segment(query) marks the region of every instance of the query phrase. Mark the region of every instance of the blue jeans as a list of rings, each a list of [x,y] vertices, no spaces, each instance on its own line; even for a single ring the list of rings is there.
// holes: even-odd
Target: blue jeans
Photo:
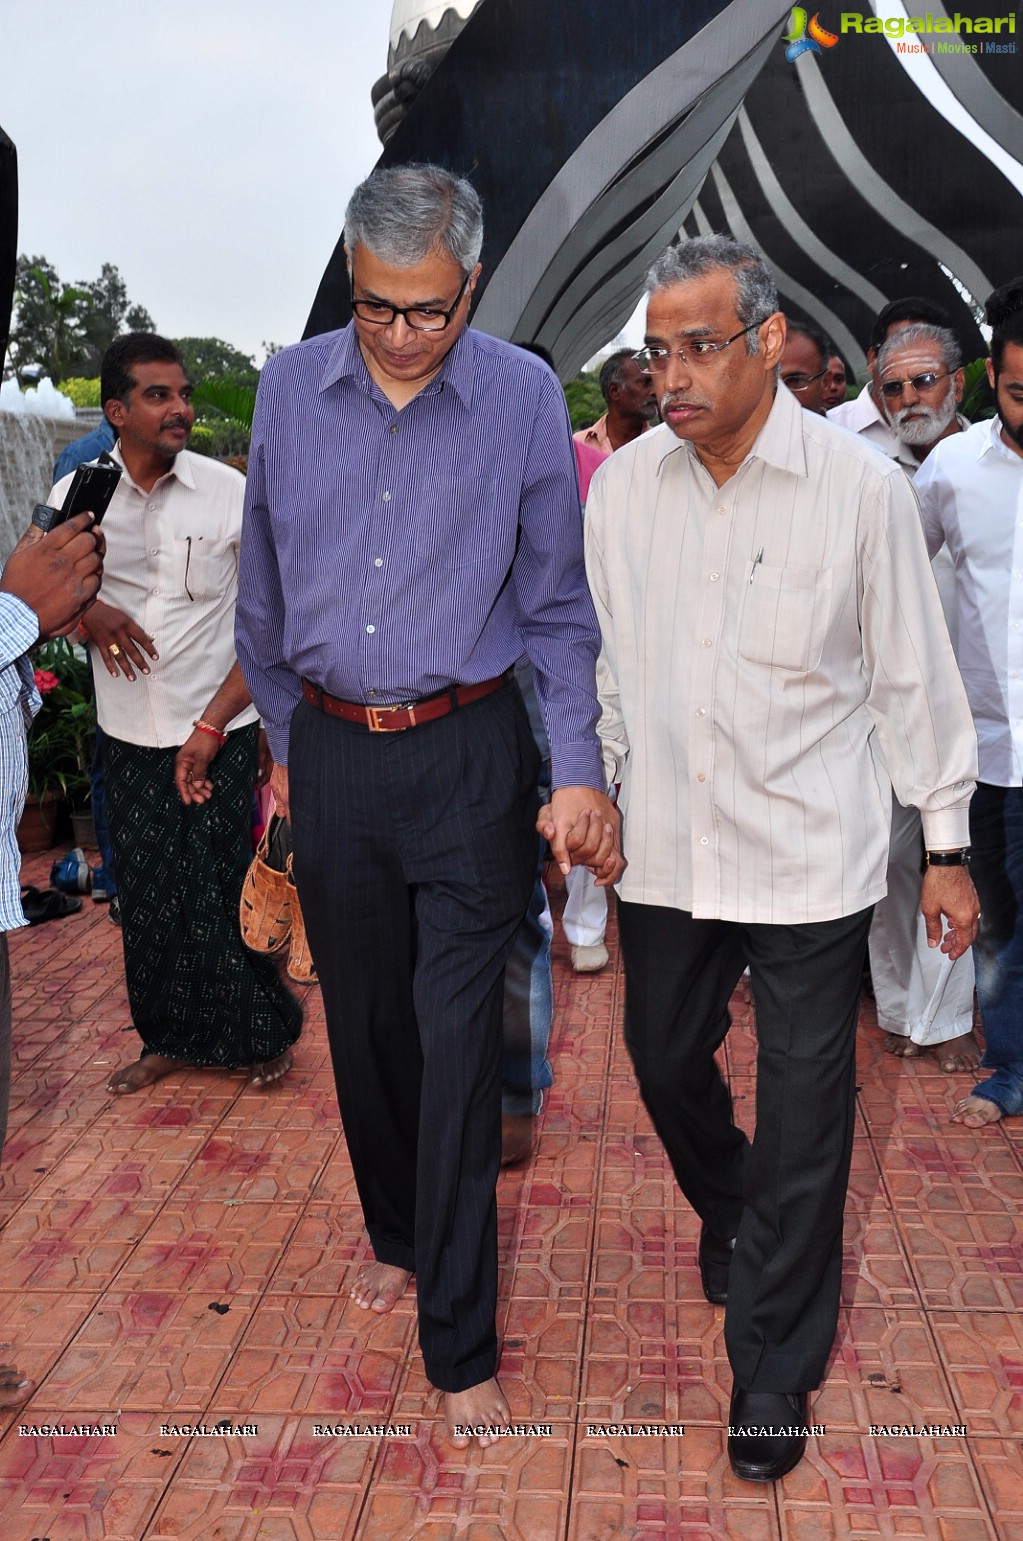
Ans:
[[[1023,787],[1006,788],[979,782],[970,808],[971,874],[980,898],[982,917],[979,937],[975,946],[976,979],[986,1046],[980,1067],[993,1073],[974,1088],[974,1095],[993,1101],[1007,1116],[1023,1113]]]
[[[502,1114],[537,1114],[542,1106],[543,1092],[553,1084],[553,1072],[547,1056],[553,1013],[553,987],[551,961],[553,923],[542,878],[543,841],[536,880],[525,917],[518,930],[505,968],[502,1068]]]

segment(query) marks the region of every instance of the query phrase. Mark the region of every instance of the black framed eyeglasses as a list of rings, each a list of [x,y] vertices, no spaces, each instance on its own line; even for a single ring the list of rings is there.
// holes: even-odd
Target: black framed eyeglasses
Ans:
[[[676,357],[684,364],[697,365],[709,361],[735,341],[761,325],[767,319],[766,315],[721,342],[696,339],[677,349],[670,349],[654,346],[646,346],[632,355],[640,368],[656,374],[665,371],[671,358]]]
[[[816,374],[810,375],[800,372],[794,372],[790,374],[781,376],[783,382],[793,393],[799,393],[805,390],[814,382],[822,378],[828,372],[826,366]]]
[[[410,329],[425,332],[437,332],[445,330],[450,323],[464,296],[472,275],[468,273],[452,305],[446,309],[426,306],[400,307],[374,299],[356,299],[354,293],[354,274],[350,274],[351,298],[351,309],[359,320],[377,326],[391,325],[400,315]]]
[[[888,400],[895,400],[902,395],[906,386],[911,386],[917,394],[925,394],[933,390],[938,381],[949,377],[951,372],[947,370],[942,372],[928,371],[906,379],[884,381],[879,387],[882,395]]]

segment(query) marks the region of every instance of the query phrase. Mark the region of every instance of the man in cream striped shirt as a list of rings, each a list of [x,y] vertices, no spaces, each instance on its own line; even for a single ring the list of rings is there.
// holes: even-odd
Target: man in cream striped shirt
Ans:
[[[643,1095],[682,1188],[703,1222],[698,1257],[707,1298],[727,1302],[724,1333],[734,1376],[728,1453],[736,1475],[761,1482],[781,1476],[803,1455],[808,1395],[820,1382],[837,1325],[844,1203],[853,1131],[853,1050],[860,978],[872,906],[884,894],[892,791],[920,810],[931,860],[921,894],[930,941],[956,957],[973,942],[978,905],[965,862],[977,743],[925,552],[914,494],[899,467],[800,405],[776,380],[786,330],[770,275],[758,254],[721,237],[703,237],[666,252],[648,275],[647,345],[638,361],[654,373],[664,425],[618,452],[595,475],[586,516],[587,568],[602,631],[600,728],[608,781],[620,781],[628,868],[620,885],[621,934],[627,981],[626,1035]],[[758,1017],[757,1130],[752,1144],[733,1126],[729,1092],[712,1057],[729,1027],[728,998],[748,962]]]

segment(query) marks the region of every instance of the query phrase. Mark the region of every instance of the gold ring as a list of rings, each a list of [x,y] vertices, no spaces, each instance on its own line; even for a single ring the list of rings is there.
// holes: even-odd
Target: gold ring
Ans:
[[[109,646],[109,654],[113,657],[120,656],[122,650],[116,642]]]

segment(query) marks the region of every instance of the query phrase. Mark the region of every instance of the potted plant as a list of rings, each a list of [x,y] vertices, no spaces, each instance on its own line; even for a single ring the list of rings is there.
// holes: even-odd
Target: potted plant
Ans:
[[[59,801],[65,799],[73,811],[88,809],[96,714],[85,650],[62,638],[53,638],[33,651],[34,679],[43,704],[28,733],[29,773],[29,794],[18,836],[22,851],[46,849],[53,843]]]

